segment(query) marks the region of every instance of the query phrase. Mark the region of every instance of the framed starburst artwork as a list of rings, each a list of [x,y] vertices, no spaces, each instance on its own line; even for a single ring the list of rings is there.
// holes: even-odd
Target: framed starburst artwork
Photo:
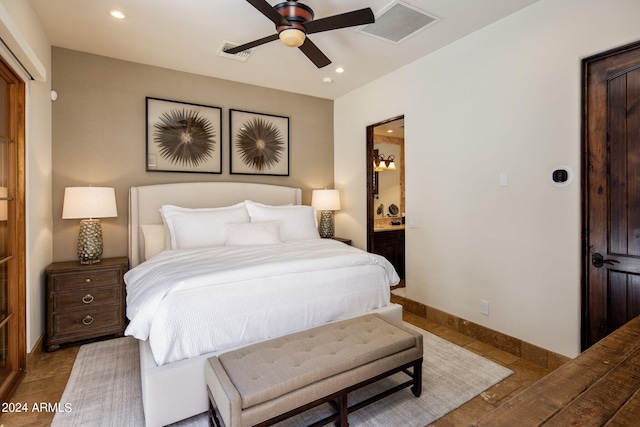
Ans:
[[[220,174],[222,170],[221,163],[221,108],[203,105],[146,97],[146,116],[147,120],[146,137],[146,171],[177,172],[208,173]]]
[[[230,142],[231,146],[230,167],[232,174],[251,174],[289,176],[289,118],[287,117],[256,113],[230,109]]]

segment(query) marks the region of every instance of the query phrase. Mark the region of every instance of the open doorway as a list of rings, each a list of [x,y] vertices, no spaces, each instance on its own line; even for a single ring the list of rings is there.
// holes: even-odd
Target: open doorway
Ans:
[[[366,150],[367,162],[367,250],[384,256],[395,266],[404,286],[405,270],[405,226],[404,222],[405,202],[405,191],[404,116],[399,116],[368,126]]]

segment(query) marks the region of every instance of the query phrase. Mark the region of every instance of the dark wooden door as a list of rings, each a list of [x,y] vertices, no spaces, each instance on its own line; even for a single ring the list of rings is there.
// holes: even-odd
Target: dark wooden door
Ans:
[[[584,220],[583,329],[582,345],[584,350],[634,317],[640,315],[640,42],[583,60],[584,90],[584,171],[583,204]]]

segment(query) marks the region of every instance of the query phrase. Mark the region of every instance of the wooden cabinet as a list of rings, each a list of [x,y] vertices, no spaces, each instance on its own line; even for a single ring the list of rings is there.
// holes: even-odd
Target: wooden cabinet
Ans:
[[[374,253],[384,256],[395,268],[400,278],[404,280],[405,274],[405,229],[400,230],[391,230],[375,232],[373,242],[373,253]]]
[[[55,351],[63,344],[110,335],[122,336],[126,325],[124,273],[128,270],[128,259],[124,257],[102,259],[100,263],[84,266],[77,261],[52,263],[46,270],[47,312],[47,323],[45,345],[47,351]]]
[[[339,241],[346,244],[350,246],[352,245],[352,240],[350,239],[343,238],[335,236],[331,238],[334,240]]]

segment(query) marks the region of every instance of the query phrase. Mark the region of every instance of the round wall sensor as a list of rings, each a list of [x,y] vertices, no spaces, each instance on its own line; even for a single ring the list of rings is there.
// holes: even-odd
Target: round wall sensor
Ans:
[[[570,167],[566,166],[556,166],[550,171],[549,178],[553,186],[562,187],[569,185],[573,181],[574,177],[574,172]]]
[[[50,94],[52,102],[53,101],[55,101],[57,99],[58,95],[56,91],[54,90],[52,90]]]

